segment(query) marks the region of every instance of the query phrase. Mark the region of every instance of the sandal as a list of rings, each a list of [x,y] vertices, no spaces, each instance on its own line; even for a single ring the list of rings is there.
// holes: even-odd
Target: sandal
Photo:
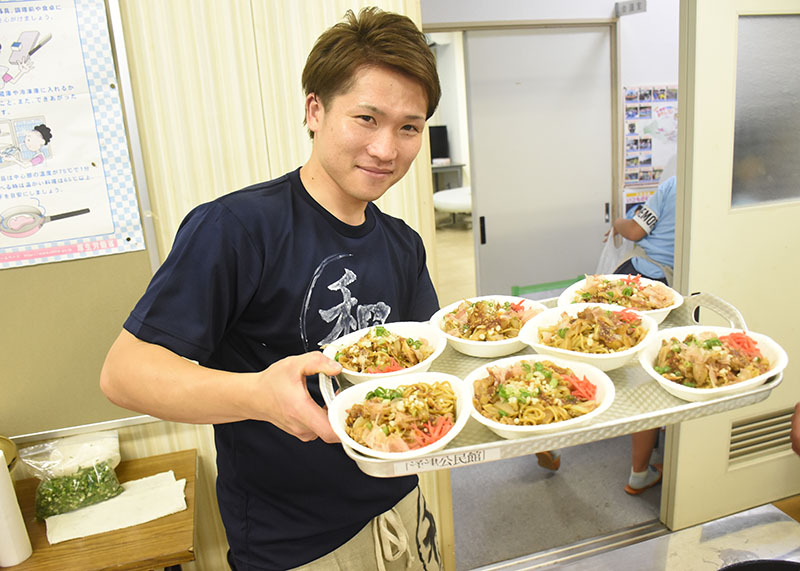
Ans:
[[[631,484],[626,484],[624,490],[629,494],[634,495],[638,495],[642,493],[648,489],[660,483],[662,479],[663,464],[655,464],[650,467],[655,469],[658,473],[656,478],[651,482],[640,488],[635,488],[629,485]]]
[[[537,453],[536,454],[539,466],[548,470],[557,471],[560,467],[560,454],[549,451]]]

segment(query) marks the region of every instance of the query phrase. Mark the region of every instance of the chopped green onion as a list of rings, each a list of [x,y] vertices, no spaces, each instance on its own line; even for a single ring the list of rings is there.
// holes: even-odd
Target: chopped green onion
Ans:
[[[503,384],[499,384],[497,390],[497,395],[503,400],[507,402],[509,400],[509,396],[510,396],[507,391],[505,386]]]
[[[543,375],[548,380],[552,378],[553,372],[542,364],[541,362],[536,362],[535,366],[535,370]]]
[[[124,490],[120,484],[114,471],[108,461],[102,461],[91,466],[79,468],[75,473],[42,480],[36,490],[35,499],[35,513],[37,519],[42,520],[48,517],[98,503],[119,495]]]
[[[376,389],[367,393],[365,397],[368,400],[374,398],[379,398],[383,400],[392,400],[396,398],[402,398],[403,394],[400,390],[394,389],[387,389],[383,387],[377,387]]]

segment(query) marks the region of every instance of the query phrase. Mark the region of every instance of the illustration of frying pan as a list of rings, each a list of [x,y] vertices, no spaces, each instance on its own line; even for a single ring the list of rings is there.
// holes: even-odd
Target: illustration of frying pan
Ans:
[[[6,236],[14,238],[25,238],[37,232],[44,223],[89,213],[89,208],[85,208],[53,215],[45,215],[42,210],[34,206],[21,205],[6,209],[0,216],[0,233]]]

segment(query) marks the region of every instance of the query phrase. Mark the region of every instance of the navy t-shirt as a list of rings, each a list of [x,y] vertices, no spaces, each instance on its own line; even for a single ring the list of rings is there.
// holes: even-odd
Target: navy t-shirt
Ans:
[[[366,221],[357,227],[344,224],[320,206],[304,189],[297,170],[277,179],[234,192],[192,210],[180,226],[171,252],[123,327],[141,340],[158,344],[207,367],[236,372],[257,372],[283,357],[311,351],[354,330],[386,322],[429,319],[439,306],[425,263],[425,250],[419,235],[400,220],[381,213],[374,204],[367,204]],[[228,540],[238,569],[286,569],[314,560],[348,541],[373,517],[389,509],[417,484],[417,477],[375,478],[364,474],[337,444],[327,444],[319,439],[305,443],[264,421],[244,421],[214,425],[218,467],[217,496]],[[317,401],[322,403],[315,379],[308,387]]]

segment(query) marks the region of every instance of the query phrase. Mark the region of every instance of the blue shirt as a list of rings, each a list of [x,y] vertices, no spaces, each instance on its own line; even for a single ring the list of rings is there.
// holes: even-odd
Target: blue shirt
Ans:
[[[165,347],[206,367],[235,372],[259,372],[283,357],[320,349],[325,344],[357,329],[394,321],[427,321],[438,308],[437,298],[426,268],[424,247],[420,236],[399,219],[381,213],[374,204],[367,204],[365,223],[352,227],[335,218],[308,194],[296,170],[280,178],[234,192],[194,209],[183,221],[171,251],[124,325],[136,337]],[[218,469],[217,498],[231,551],[238,569],[278,570],[298,566],[325,555],[350,539],[373,517],[389,509],[415,487],[418,477],[376,478],[364,474],[338,444],[327,444],[319,439],[304,443],[267,422],[251,420],[214,425]],[[317,379],[308,379],[309,392],[322,405]]]
[[[633,220],[646,231],[646,236],[637,242],[653,260],[670,267],[674,266],[675,223],[676,209],[676,177],[674,176],[661,183],[657,190],[633,216]],[[640,274],[654,278],[664,278],[665,274],[661,268],[645,259],[636,257],[631,260],[634,267]]]

